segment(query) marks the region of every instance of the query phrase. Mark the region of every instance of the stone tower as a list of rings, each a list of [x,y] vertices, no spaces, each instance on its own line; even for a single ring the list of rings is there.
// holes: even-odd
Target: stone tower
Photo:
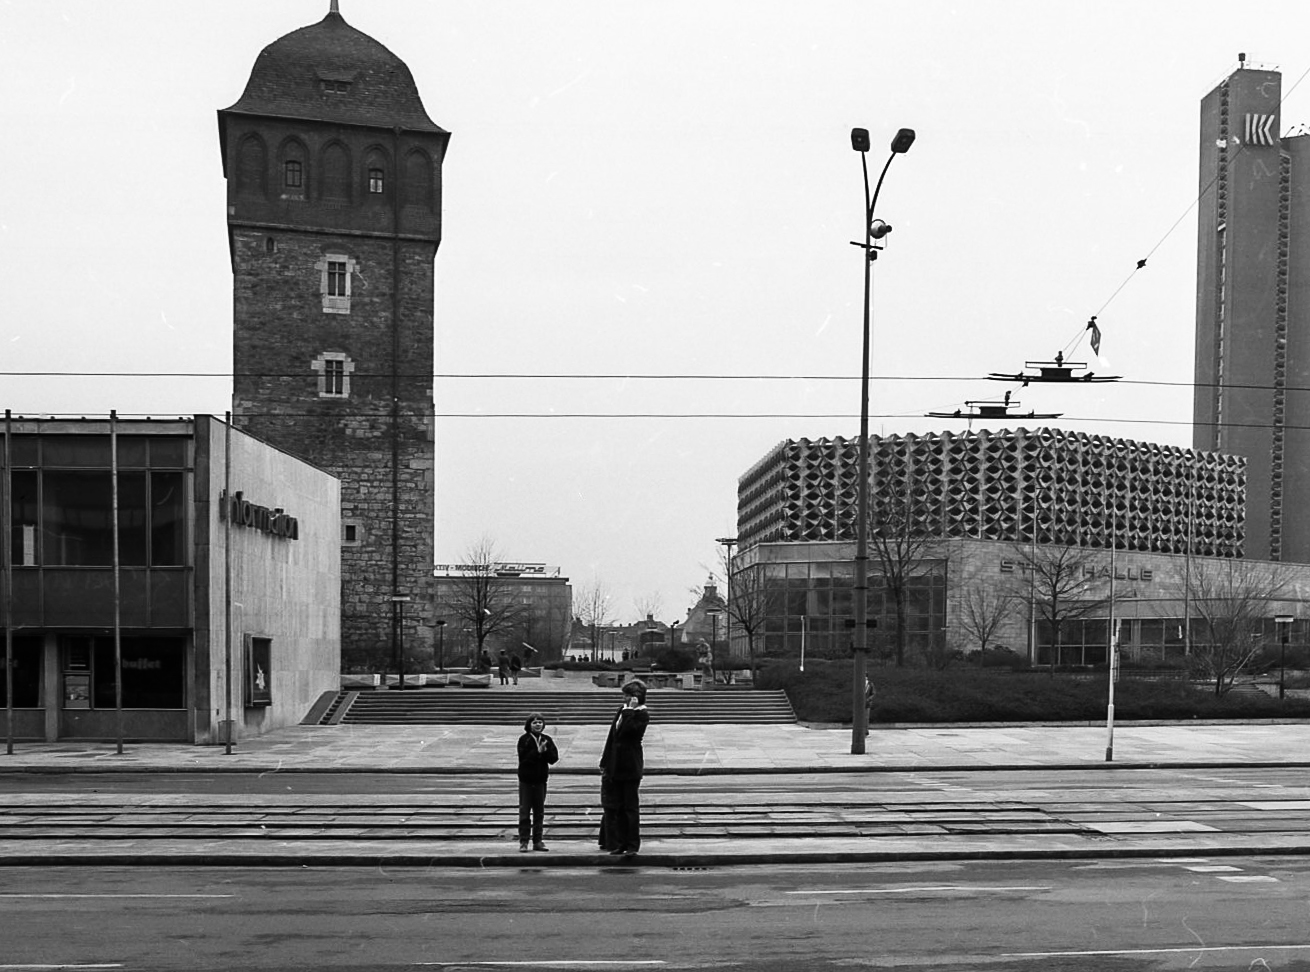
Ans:
[[[383,45],[347,24],[334,1],[324,20],[277,39],[260,53],[240,100],[217,114],[227,192],[227,222],[234,283],[234,424],[333,473],[342,480],[342,665],[391,669],[401,645],[407,656],[430,649],[435,518],[432,371],[434,348],[434,262],[441,235],[442,163],[450,135],[427,116],[409,68]]]

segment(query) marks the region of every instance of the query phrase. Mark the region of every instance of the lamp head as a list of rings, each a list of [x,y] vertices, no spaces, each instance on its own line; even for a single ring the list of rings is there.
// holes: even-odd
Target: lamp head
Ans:
[[[916,137],[914,129],[903,128],[898,130],[890,145],[891,152],[895,154],[902,154],[906,153],[914,142]]]
[[[851,132],[851,141],[852,147],[855,151],[866,152],[870,149],[870,137],[867,129],[859,128],[854,128]]]

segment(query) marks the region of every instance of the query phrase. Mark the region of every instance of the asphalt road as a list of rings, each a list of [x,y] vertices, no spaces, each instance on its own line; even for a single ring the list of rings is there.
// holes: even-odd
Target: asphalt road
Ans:
[[[251,970],[549,969],[628,970],[741,969],[750,972],[817,972],[855,968],[1014,972],[1188,969],[1309,970],[1310,859],[1256,858],[1095,862],[945,862],[826,867],[735,867],[685,871],[641,867],[462,870],[319,868],[14,868],[0,872],[0,969]]]

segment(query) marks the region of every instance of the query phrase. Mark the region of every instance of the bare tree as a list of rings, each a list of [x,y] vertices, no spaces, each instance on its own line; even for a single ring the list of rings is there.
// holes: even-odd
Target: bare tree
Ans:
[[[642,621],[648,618],[654,618],[662,612],[662,600],[657,591],[638,596],[633,601],[638,614],[638,620]]]
[[[753,680],[758,677],[758,658],[761,638],[763,637],[766,617],[781,613],[783,592],[777,585],[768,583],[766,565],[759,563],[747,568],[730,570],[726,551],[720,551],[720,571],[714,581],[730,578],[723,587],[726,592],[725,611],[732,625],[746,637],[748,662]]]
[[[893,639],[895,663],[898,667],[904,664],[907,642],[907,606],[914,577],[919,573],[926,549],[935,539],[932,533],[933,513],[930,500],[916,491],[912,471],[907,472],[900,463],[890,462],[879,468],[880,477],[870,497],[869,552],[879,570],[885,591],[892,604],[892,613],[895,624]]]
[[[1264,646],[1261,637],[1263,622],[1271,612],[1269,602],[1281,600],[1288,592],[1288,582],[1277,580],[1268,566],[1228,559],[1223,563],[1197,564],[1193,567],[1189,588],[1192,607],[1199,631],[1193,636],[1190,659],[1193,672],[1208,681],[1213,681],[1215,696],[1221,696],[1230,690],[1236,677]]]
[[[1016,597],[1031,597],[1034,611],[1048,626],[1052,635],[1050,670],[1052,674],[1059,660],[1064,628],[1070,622],[1082,619],[1103,609],[1108,599],[1093,594],[1095,572],[1093,566],[1097,555],[1083,548],[1052,545],[1034,545],[1016,544],[1012,549],[1027,576],[1026,589],[1013,591]]]
[[[498,571],[501,559],[493,541],[484,537],[472,543],[466,552],[461,574],[451,578],[448,612],[461,623],[475,638],[474,657],[470,662],[471,671],[482,671],[486,667],[483,660],[485,642],[490,635],[522,628],[524,613],[513,597],[512,589]]]
[[[599,658],[599,632],[611,623],[610,595],[606,586],[601,580],[597,579],[578,589],[575,599],[575,613],[578,619],[589,631],[591,647],[592,661],[596,662]]]
[[[974,583],[965,589],[961,598],[958,625],[980,651],[986,651],[997,631],[1013,611],[1016,605],[1016,595],[1011,591],[999,590],[982,583]]]

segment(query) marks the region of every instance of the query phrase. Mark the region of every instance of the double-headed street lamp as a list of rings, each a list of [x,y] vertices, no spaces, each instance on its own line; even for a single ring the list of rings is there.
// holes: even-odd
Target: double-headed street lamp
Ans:
[[[864,754],[868,722],[866,695],[869,617],[868,611],[869,449],[869,390],[871,346],[871,269],[880,247],[877,242],[891,232],[892,227],[881,220],[874,221],[874,211],[884,178],[893,159],[909,150],[915,139],[914,129],[899,129],[890,146],[890,152],[871,197],[867,161],[870,143],[868,130],[857,128],[851,131],[851,147],[860,153],[864,179],[864,241],[853,243],[865,251],[864,282],[862,368],[858,471],[858,495],[854,590],[854,627],[852,648],[854,657],[852,695],[852,754]]]
[[[438,632],[438,667],[439,671],[444,672],[444,628],[448,622],[444,619],[437,619],[435,622]]]

